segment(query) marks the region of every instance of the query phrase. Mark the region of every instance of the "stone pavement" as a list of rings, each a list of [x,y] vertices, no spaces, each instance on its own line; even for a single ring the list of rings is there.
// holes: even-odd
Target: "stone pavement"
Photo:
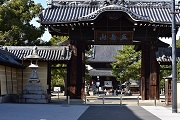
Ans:
[[[144,120],[160,120],[159,118],[147,111],[141,107],[137,106],[90,106],[86,111],[86,112],[82,114],[78,120]]]
[[[89,99],[85,102],[81,100],[70,100],[70,104],[68,106],[67,101],[65,96],[59,96],[59,98],[58,99],[56,95],[53,99],[52,97],[52,102],[48,104],[25,104],[21,103],[17,104],[13,103],[1,103],[0,106],[0,120],[180,120],[180,112],[179,114],[180,109],[179,108],[178,113],[172,113],[171,106],[166,106],[165,107],[164,102],[157,101],[155,107],[154,102],[155,101],[145,101],[139,100],[139,105],[138,107],[137,100],[137,96],[123,96],[122,98],[122,103],[120,106],[120,100],[121,98],[118,96],[105,96],[104,105],[103,102],[103,96],[90,96],[86,98]]]
[[[162,120],[180,120],[180,110],[179,108],[177,113],[172,113],[172,107],[168,106],[170,107],[156,106],[142,106],[142,108],[143,108],[149,112],[156,116]]]
[[[0,120],[77,120],[84,112],[88,107],[89,106],[79,105],[81,106],[77,105],[68,106],[55,104],[8,104],[2,103],[4,104],[0,104]]]
[[[171,112],[171,108],[159,106],[131,106],[121,105],[123,106],[115,105],[90,105],[92,106],[84,105],[68,105],[70,106],[59,104],[13,104],[4,103],[0,104],[0,120],[180,120],[180,113],[173,113]]]

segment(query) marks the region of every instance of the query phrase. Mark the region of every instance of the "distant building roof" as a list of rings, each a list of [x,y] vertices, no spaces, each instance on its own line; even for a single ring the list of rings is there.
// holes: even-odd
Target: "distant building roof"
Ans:
[[[121,45],[94,45],[94,47],[92,49],[93,53],[92,57],[88,59],[88,62],[114,62],[117,60],[112,56],[117,56],[118,54],[117,50],[122,50],[123,46]]]
[[[112,69],[102,68],[103,69],[99,68],[100,69],[96,68],[98,69],[92,69],[89,71],[89,75],[92,76],[112,76],[112,75],[111,72],[112,74]]]
[[[69,47],[67,46],[37,46],[37,53],[41,58],[42,56],[42,60],[49,61],[61,61],[65,60],[64,61],[72,59],[71,58],[71,53],[72,53]],[[12,53],[20,59],[22,60],[23,59],[27,56],[32,54],[33,52],[33,47],[35,46],[4,46],[4,49],[7,50],[7,51]]]
[[[161,47],[157,49],[159,50],[156,52],[156,58],[158,62],[163,63],[164,62],[165,63],[172,62],[172,48],[165,48]],[[180,59],[180,48],[177,48],[176,51],[176,60],[179,61]]]
[[[158,40],[158,47],[162,47],[167,48],[171,46],[169,44],[164,42],[160,40]]]

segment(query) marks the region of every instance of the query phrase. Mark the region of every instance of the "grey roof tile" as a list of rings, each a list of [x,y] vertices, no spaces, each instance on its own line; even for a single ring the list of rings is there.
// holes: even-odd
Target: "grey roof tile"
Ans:
[[[117,60],[112,56],[116,56],[118,54],[117,50],[121,50],[123,48],[122,45],[94,45],[93,49],[91,50],[93,50],[93,54],[91,58],[88,59],[88,62],[114,62]]]
[[[107,6],[93,5],[73,5],[75,6],[69,5],[61,5],[59,6],[54,6],[51,8],[46,8],[42,13],[40,22],[43,24],[65,23],[74,22],[87,21],[96,19],[97,16],[106,11],[121,11],[126,13],[135,21],[147,21],[153,23],[171,24],[171,16],[170,11],[171,13],[171,7],[169,6],[145,6],[136,5],[134,6],[132,5],[124,7],[125,6],[119,5],[111,5]],[[180,15],[178,14],[176,14],[176,21],[178,25],[180,22]]]
[[[17,61],[18,59],[16,56],[4,50],[0,49],[0,65],[4,65],[13,67],[17,68],[15,67],[23,67],[23,65]]]
[[[157,49],[159,50],[156,52],[156,58],[158,62],[172,62],[172,48],[165,48],[161,47]],[[180,48],[177,48],[176,51],[176,60],[179,61],[180,59]]]
[[[89,75],[92,76],[112,76],[112,75],[111,72],[112,74],[112,69],[108,68],[110,69],[106,68],[98,68],[100,69],[96,68],[98,69],[92,69],[89,71]]]
[[[72,53],[69,47],[67,46],[37,46],[37,52],[40,57],[42,57],[43,60],[48,61],[60,61],[64,60],[64,61],[72,59],[71,58],[71,53]],[[27,56],[32,54],[33,50],[33,47],[35,46],[4,46],[4,48],[8,51],[12,53],[20,59],[22,60],[23,59]]]

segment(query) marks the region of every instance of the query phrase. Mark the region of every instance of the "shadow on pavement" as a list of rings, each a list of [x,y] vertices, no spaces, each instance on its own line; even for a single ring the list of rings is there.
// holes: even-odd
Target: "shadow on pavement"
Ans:
[[[132,107],[124,106],[90,106],[79,118],[78,120],[160,120],[160,119],[152,114],[141,107],[137,106],[130,106]]]

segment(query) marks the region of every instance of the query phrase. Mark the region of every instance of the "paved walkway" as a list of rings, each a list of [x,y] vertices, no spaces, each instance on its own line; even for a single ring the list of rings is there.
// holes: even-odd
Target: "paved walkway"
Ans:
[[[142,108],[146,109],[146,110],[156,116],[162,120],[180,120],[180,109],[178,109],[178,113],[172,113],[172,108],[170,107],[156,106],[142,106]]]
[[[0,104],[0,120],[77,120],[84,112],[88,107],[89,106],[83,106],[73,105],[68,107],[63,105],[53,104]]]
[[[160,120],[159,118],[147,111],[141,107],[137,106],[90,106],[86,111],[86,112],[82,114],[78,120]]]
[[[103,105],[103,96],[97,97],[99,96],[91,96],[87,97],[86,105],[85,106],[84,101],[80,100],[70,100],[70,104],[68,105],[67,106],[67,101],[65,101],[66,97],[64,96],[58,96],[60,97],[54,96],[56,97],[52,98],[53,103],[45,104],[25,104],[21,103],[17,104],[4,103],[0,104],[0,120],[180,120],[180,110],[179,108],[178,113],[172,113],[172,109],[171,106],[167,107],[168,106],[165,106],[164,102],[158,101],[156,103],[156,107],[154,101],[145,101],[139,100],[139,105],[138,107],[137,100],[137,96],[123,96],[122,99],[122,104],[120,105],[121,101],[120,103],[121,97],[119,96],[105,96],[104,103]]]
[[[180,120],[180,113],[172,113],[171,108],[167,107],[157,106],[131,106],[121,105],[123,106],[115,105],[103,105],[105,106],[99,105],[90,105],[92,106],[84,105],[68,105],[70,106],[59,104],[11,104],[3,103],[1,104],[0,105],[0,120],[113,120],[144,120]]]

